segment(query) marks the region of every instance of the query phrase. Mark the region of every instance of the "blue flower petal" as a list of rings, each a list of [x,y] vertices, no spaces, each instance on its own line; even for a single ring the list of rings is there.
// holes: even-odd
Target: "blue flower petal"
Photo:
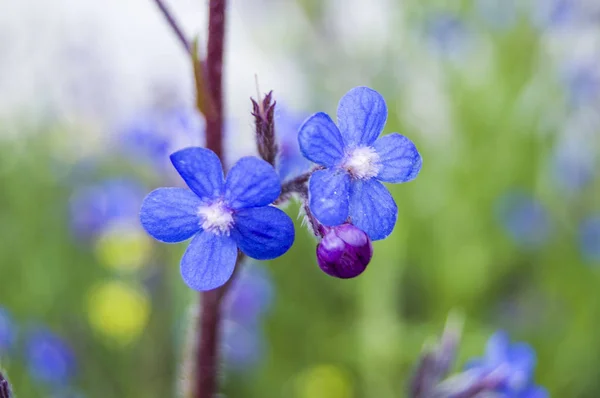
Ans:
[[[395,225],[397,217],[397,207],[391,194],[383,184],[374,179],[353,181],[350,194],[350,216],[354,225],[368,234],[371,240],[380,240],[385,238],[390,235]]]
[[[345,172],[340,169],[327,169],[315,171],[312,175],[309,181],[309,207],[315,217],[323,224],[329,226],[334,226],[339,225],[345,222],[349,213],[350,176]]]
[[[201,199],[211,199],[220,195],[223,188],[223,175],[222,166],[220,160],[215,153],[210,150],[199,147],[190,147],[177,151],[170,156],[171,161],[178,172],[192,191],[198,195]]]
[[[298,142],[302,153],[305,157],[313,162],[327,167],[331,167],[337,164],[344,157],[344,144],[340,132],[335,124],[327,114],[321,112],[313,115],[302,124],[298,133]]]
[[[281,188],[279,178],[275,170],[270,164],[263,160],[253,157],[244,157],[235,164],[228,173],[225,184],[225,199],[231,209],[236,209],[265,206],[273,202],[279,195]]]
[[[536,356],[535,352],[531,346],[525,343],[513,343],[510,347],[507,354],[508,358],[507,358],[511,365],[513,367],[522,371],[526,373],[532,372],[535,367],[536,363]]]
[[[493,366],[497,366],[507,360],[509,348],[510,348],[510,339],[507,333],[503,331],[498,331],[493,334],[488,340],[486,345],[485,356],[487,362]]]
[[[171,243],[180,242],[188,239],[200,230],[200,220],[197,211],[202,202],[194,193],[187,189],[183,188],[160,188],[151,192],[143,201],[140,213],[140,218],[142,225],[147,232],[156,239],[163,242]]]
[[[422,163],[422,159],[414,144],[406,137],[397,133],[392,133],[376,140],[373,146],[379,157],[381,168],[377,176],[379,180],[392,183],[400,183],[409,181],[415,178],[421,169]]]
[[[272,259],[283,255],[293,244],[295,232],[293,223],[289,216],[278,208],[267,206],[265,207],[244,209],[235,213],[234,218],[235,227],[232,231],[232,236],[242,252],[252,258],[260,260]]]
[[[345,143],[348,146],[358,146],[371,145],[377,138],[383,130],[387,117],[387,108],[384,98],[377,92],[367,87],[356,87],[343,96],[339,103],[337,111],[338,126]]]
[[[520,394],[520,398],[548,398],[549,394],[546,389],[542,387],[532,386]]]
[[[181,260],[180,269],[182,277],[185,283],[191,288],[198,291],[205,291],[214,289],[219,287],[226,283],[230,278],[234,270],[237,257],[237,247],[233,239],[229,236],[221,236],[205,231],[197,235],[191,242]]]

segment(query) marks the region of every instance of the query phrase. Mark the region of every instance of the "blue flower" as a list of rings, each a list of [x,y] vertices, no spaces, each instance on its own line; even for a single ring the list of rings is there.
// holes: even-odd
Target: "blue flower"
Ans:
[[[256,325],[246,325],[225,319],[222,329],[222,350],[223,360],[226,366],[230,369],[238,371],[245,370],[255,365],[259,362],[263,355],[265,345],[264,336],[261,329]]]
[[[281,187],[277,173],[267,162],[254,157],[244,157],[235,164],[224,179],[220,159],[210,150],[198,147],[191,147],[173,153],[170,158],[175,168],[190,188],[160,188],[152,192],[145,198],[141,208],[140,219],[147,232],[159,241],[174,243],[193,238],[182,259],[180,266],[183,279],[192,289],[203,291],[216,288],[224,284],[231,276],[235,267],[238,248],[251,258],[263,260],[275,258],[285,253],[292,245],[294,238],[294,229],[292,221],[283,211],[269,205],[279,196]]]
[[[394,183],[406,182],[415,178],[421,169],[422,159],[414,144],[407,138],[397,133],[378,138],[382,131],[387,118],[387,108],[383,96],[368,87],[358,87],[349,91],[340,101],[337,111],[338,127],[327,114],[321,112],[313,115],[301,126],[298,139],[301,151],[306,158],[326,168],[313,172],[309,182],[309,206],[316,218],[325,226],[336,226],[346,222],[349,217],[354,225],[367,233],[372,240],[378,240],[387,237],[393,230],[397,216],[397,207],[390,193],[380,181]]]
[[[557,184],[564,190],[570,193],[578,193],[592,182],[596,173],[594,154],[588,147],[577,147],[581,145],[570,146],[560,143],[552,158],[552,174]]]
[[[587,261],[600,263],[600,214],[597,214],[588,218],[581,223],[579,230],[579,236],[580,250],[582,255]]]
[[[522,343],[511,343],[508,336],[505,332],[501,331],[491,336],[488,341],[484,357],[470,361],[466,367],[469,370],[478,371],[481,377],[492,375],[497,382],[494,391],[502,393],[502,397],[513,398],[546,398],[548,395],[544,388],[534,385],[533,380],[533,374],[536,363],[536,356],[534,351],[528,344]]]
[[[16,329],[12,318],[6,309],[0,307],[0,357],[11,350],[15,341],[16,335]]]
[[[224,309],[225,317],[227,318],[246,325],[256,324],[262,315],[267,312],[270,307],[273,297],[273,284],[267,268],[260,264],[251,263],[244,266],[240,274],[233,283],[224,303]]]
[[[224,304],[224,315],[225,321],[222,329],[223,355],[226,366],[234,370],[243,370],[256,364],[262,358],[265,346],[264,334],[261,325],[261,321],[270,307],[273,296],[273,285],[266,267],[260,264],[253,263],[244,265],[239,276],[234,282]]]
[[[533,15],[534,24],[543,29],[550,28],[559,28],[572,23],[577,18],[578,10],[577,5],[575,0],[536,0],[534,4]]]
[[[430,16],[425,22],[425,32],[426,38],[431,48],[439,55],[450,57],[463,54],[469,45],[471,34],[464,22],[458,15],[446,12],[440,12]]]
[[[63,386],[69,383],[75,372],[75,356],[70,346],[63,339],[52,332],[44,328],[40,328],[30,332],[26,345],[26,360],[29,371],[32,377],[38,381],[55,386]]]
[[[204,128],[202,119],[195,109],[184,107],[176,107],[168,109],[153,109],[142,113],[128,123],[121,134],[122,141],[128,154],[133,154],[142,160],[150,163],[160,172],[164,172],[168,169],[165,160],[172,153],[182,148],[199,145],[204,135]]]
[[[279,108],[276,112],[276,131],[279,141],[279,150],[278,169],[280,177],[282,181],[296,176],[306,171],[310,168],[310,163],[307,159],[303,157],[298,144],[298,130],[304,120],[296,115],[283,108]]]
[[[517,243],[524,246],[532,247],[536,247],[546,242],[549,235],[550,222],[545,208],[539,201],[522,192],[517,191],[508,193],[500,198],[497,207],[497,218],[511,238]]]
[[[598,71],[600,66],[596,60],[582,61],[566,66],[563,74],[563,78],[567,89],[568,99],[570,104],[575,107],[592,104],[600,98],[600,74]]]
[[[70,200],[70,223],[75,236],[91,238],[97,235],[116,222],[129,222],[135,220],[138,214],[140,205],[144,196],[144,189],[137,181],[119,178],[106,180],[97,184],[80,187],[75,191]]]

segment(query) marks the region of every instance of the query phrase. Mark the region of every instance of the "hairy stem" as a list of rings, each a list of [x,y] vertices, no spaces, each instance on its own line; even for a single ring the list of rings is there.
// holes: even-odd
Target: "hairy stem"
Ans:
[[[209,27],[206,66],[206,73],[209,96],[213,106],[213,112],[207,116],[206,125],[206,147],[214,152],[224,164],[223,153],[223,101],[222,78],[225,27],[225,18],[226,0],[209,0]],[[196,361],[195,393],[197,398],[213,398],[218,390],[217,375],[219,363],[219,331],[221,320],[221,302],[229,283],[220,288],[201,293],[200,316],[199,315]]]
[[[155,2],[165,18],[173,30],[186,51],[191,55],[192,53],[192,48],[183,31],[167,7],[162,0],[155,0]]]

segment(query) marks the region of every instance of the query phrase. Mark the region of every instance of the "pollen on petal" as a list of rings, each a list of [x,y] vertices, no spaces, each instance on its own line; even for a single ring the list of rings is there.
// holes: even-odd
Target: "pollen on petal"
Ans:
[[[225,206],[224,202],[218,201],[206,206],[201,206],[198,210],[198,214],[200,217],[200,225],[202,229],[219,235],[229,235],[231,229],[234,223],[233,216],[233,212]]]
[[[341,167],[348,171],[351,176],[356,179],[368,179],[377,175],[380,169],[379,156],[373,147],[366,146],[351,149],[347,153]]]

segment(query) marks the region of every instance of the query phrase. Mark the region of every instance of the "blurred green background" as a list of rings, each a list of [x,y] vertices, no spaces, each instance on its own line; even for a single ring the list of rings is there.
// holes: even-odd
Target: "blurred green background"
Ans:
[[[338,99],[353,86],[368,85],[384,95],[390,112],[385,132],[400,132],[415,142],[425,161],[416,181],[390,187],[400,211],[392,236],[374,244],[374,258],[364,274],[352,280],[337,280],[321,272],[313,255],[316,242],[300,221],[298,202],[286,208],[297,222],[296,244],[284,257],[258,266],[261,315],[248,323],[230,319],[234,331],[224,339],[232,352],[221,373],[224,395],[234,397],[360,398],[405,397],[407,382],[424,344],[440,334],[449,312],[456,309],[466,317],[459,364],[482,353],[487,338],[499,328],[532,345],[538,354],[536,380],[557,397],[596,397],[600,395],[600,269],[600,179],[597,174],[600,145],[600,9],[594,2],[556,1],[395,1],[239,0],[230,5],[226,78],[228,107],[228,163],[253,150],[249,95],[254,95],[255,72],[262,91],[273,90],[278,103],[301,119],[320,110],[334,115]],[[8,43],[0,49],[0,306],[0,362],[19,397],[176,397],[191,310],[198,297],[182,283],[177,264],[186,244],[169,246],[152,241],[138,225],[137,210],[142,197],[154,187],[181,184],[166,162],[166,153],[183,146],[202,143],[202,123],[193,112],[192,80],[188,63],[151,1],[107,2],[99,14],[92,4],[57,1],[55,14],[44,15],[41,0],[17,3],[2,0],[7,16],[0,20],[0,36]],[[170,6],[190,31],[203,37],[204,1],[173,1]],[[60,337],[68,349],[42,339],[54,362],[31,355],[39,329]],[[66,57],[48,61],[49,69],[35,52],[37,35],[42,44],[65,49]],[[22,20],[41,23],[39,32],[17,36]],[[156,63],[163,51],[175,57],[172,76],[169,63]],[[96,24],[74,23],[82,15]],[[118,34],[104,35],[113,22]],[[281,126],[294,125],[281,115]],[[125,44],[112,40],[121,33]]]

